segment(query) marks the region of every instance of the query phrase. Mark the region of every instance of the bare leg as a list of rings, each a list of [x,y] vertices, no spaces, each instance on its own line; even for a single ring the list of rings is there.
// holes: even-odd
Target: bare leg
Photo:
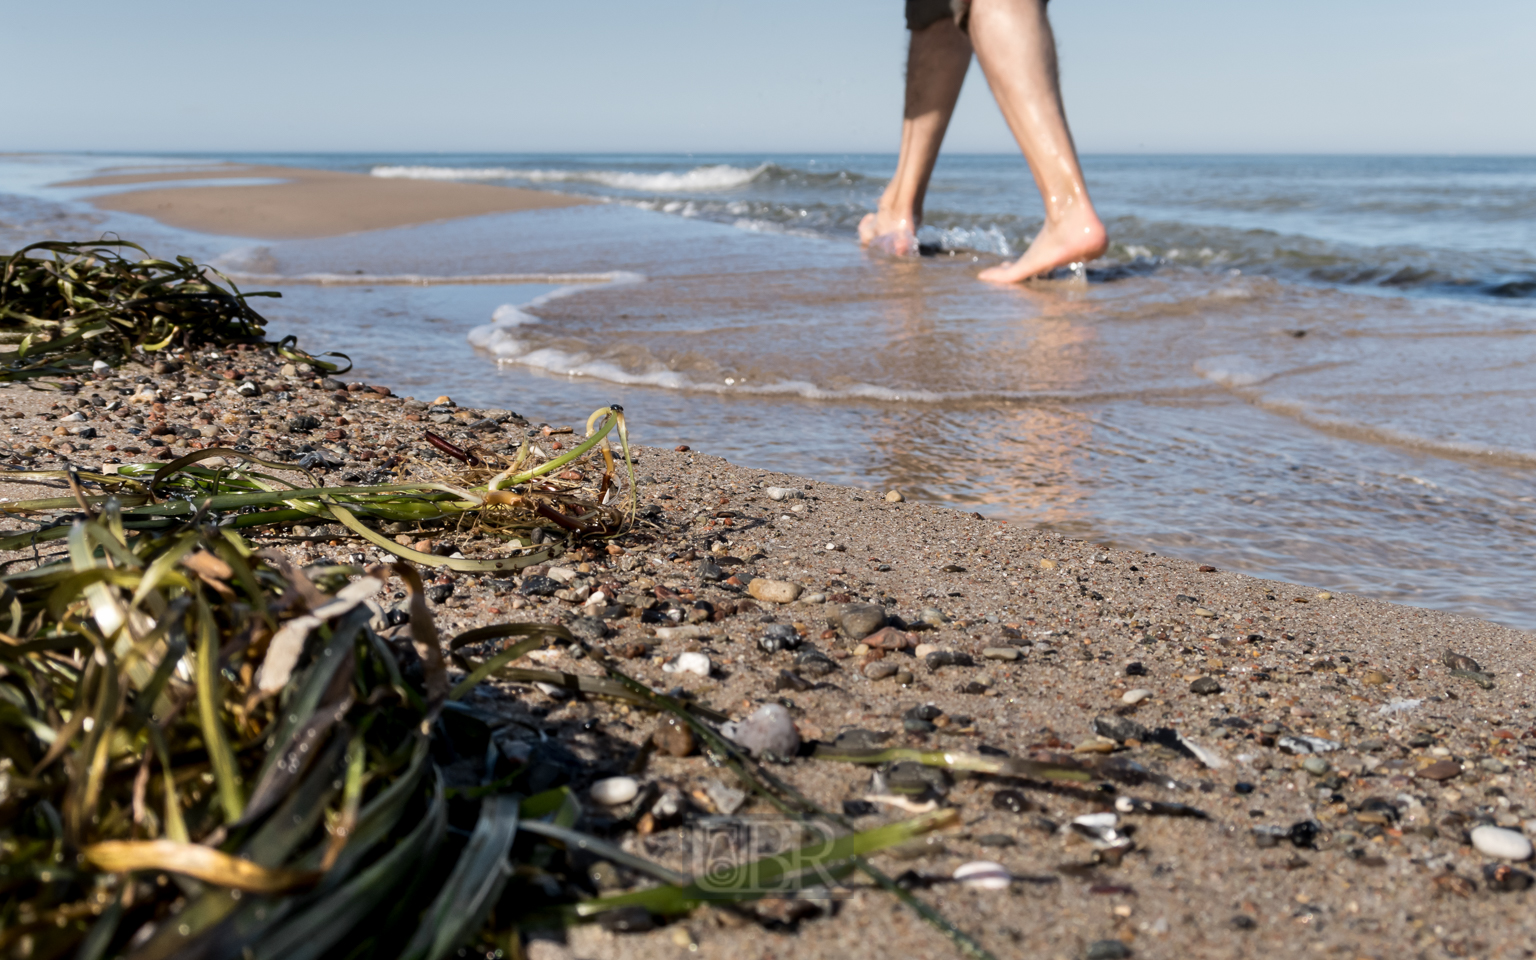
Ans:
[[[969,24],[970,38],[994,96],[1031,169],[1045,206],[1045,225],[1020,259],[981,272],[980,279],[1011,284],[1067,264],[1090,260],[1102,255],[1107,247],[1107,234],[1092,206],[1069,131],[1060,96],[1054,39],[1042,0],[973,0]]]
[[[916,231],[921,222],[923,203],[928,182],[969,66],[972,50],[970,41],[954,22],[946,18],[911,34],[906,81],[905,107],[898,166],[879,203],[876,213],[865,216],[858,227],[861,244],[875,243],[887,252],[900,256],[917,254]]]

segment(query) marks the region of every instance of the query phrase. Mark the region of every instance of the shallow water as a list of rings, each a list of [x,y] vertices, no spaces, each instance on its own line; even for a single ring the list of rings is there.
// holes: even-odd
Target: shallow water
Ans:
[[[642,442],[681,443],[742,463],[878,487],[1119,545],[1139,546],[1257,574],[1534,626],[1532,533],[1536,533],[1536,377],[1536,161],[1338,158],[1091,158],[1091,185],[1119,243],[1088,277],[999,290],[974,280],[976,269],[1027,243],[1036,204],[1014,158],[961,158],[940,168],[923,237],[945,254],[899,263],[865,256],[850,239],[852,226],[878,192],[890,158],[342,157],[233,157],[573,190],[612,200],[600,206],[485,217],[315,241],[272,243],[181,235],[130,216],[82,215],[66,193],[41,187],[42,173],[0,168],[0,217],[6,237],[108,228],[188,250],[231,271],[280,285],[285,298],[262,306],[277,333],[297,333],[310,349],[343,349],[358,359],[358,375],[419,396],[439,394],[571,423],[607,402],[623,403]],[[512,276],[531,281],[422,286],[420,277]],[[103,159],[63,158],[59,164],[102,165]]]

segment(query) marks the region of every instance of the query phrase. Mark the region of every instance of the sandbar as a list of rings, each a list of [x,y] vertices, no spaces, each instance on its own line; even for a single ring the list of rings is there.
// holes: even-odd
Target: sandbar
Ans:
[[[361,174],[267,165],[221,164],[191,168],[167,168],[144,172],[109,174],[55,184],[63,187],[130,186],[176,181],[176,186],[133,189],[94,197],[90,202],[99,209],[143,215],[174,227],[211,234],[274,240],[319,238],[479,215],[571,206],[592,202],[582,198],[544,191],[478,184],[379,178]],[[179,185],[182,180],[278,179],[280,183]]]

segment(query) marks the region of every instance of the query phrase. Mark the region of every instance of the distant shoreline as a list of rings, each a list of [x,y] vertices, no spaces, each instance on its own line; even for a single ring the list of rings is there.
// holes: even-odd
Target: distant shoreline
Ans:
[[[98,209],[148,216],[170,226],[202,233],[272,240],[310,239],[480,215],[582,205],[593,201],[548,191],[465,183],[377,178],[362,174],[267,165],[223,164],[188,168],[167,167],[153,171],[102,175],[60,183],[55,186],[80,187],[149,184],[170,181],[269,178],[282,182],[265,184],[153,187],[103,195],[89,200]]]

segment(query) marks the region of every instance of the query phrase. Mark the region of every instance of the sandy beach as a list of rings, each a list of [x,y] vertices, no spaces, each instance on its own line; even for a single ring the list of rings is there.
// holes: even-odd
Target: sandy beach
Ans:
[[[97,208],[152,217],[165,224],[198,232],[276,240],[325,237],[493,213],[555,208],[591,202],[550,192],[461,183],[381,179],[359,174],[288,167],[223,164],[217,166],[107,174],[58,184],[73,187],[123,186],[203,179],[277,179],[279,183],[144,188],[98,196],[91,201]]]
[[[443,574],[436,613],[443,635],[506,620],[559,621],[626,661],[630,674],[660,690],[679,689],[738,721],[769,703],[787,708],[805,748],[773,771],[826,808],[847,810],[861,828],[906,817],[893,795],[958,811],[958,826],[873,860],[1000,958],[1532,957],[1532,867],[1475,847],[1473,831],[1528,852],[1536,826],[1531,635],[1488,622],[1233,573],[1213,565],[1089,543],[869,489],[734,465],[704,449],[639,449],[640,522],[608,549],[583,546],[511,578]],[[382,482],[452,468],[423,438],[428,428],[461,445],[500,450],[559,441],[574,423],[545,423],[538,409],[467,409],[447,397],[398,397],[384,384],[338,381],[256,349],[200,351],[64,383],[62,393],[0,386],[11,470],[156,462],[214,445],[288,462],[315,452],[334,483]],[[282,185],[182,187],[109,194],[95,204],[210,233],[271,238],[311,237],[581,201],[537,191],[233,165],[197,177],[284,177]],[[644,932],[620,933],[599,925],[529,935],[531,960],[701,956],[727,958],[958,957],[952,944],[889,896],[852,876],[826,900],[766,901],[753,913],[707,908]],[[504,683],[477,695],[511,741],[558,742],[572,760],[554,771],[583,791],[598,778],[623,774],[687,798],[680,818],[612,836],[631,851],[687,870],[695,829],[709,817],[770,815],[757,800],[730,809],[728,776],[691,749],[649,751],[658,718],[609,700]],[[1029,759],[1070,758],[1094,772],[1092,783],[1065,786],[1017,776],[927,774],[812,758],[810,750],[838,740]],[[253,537],[302,563],[382,559],[341,527],[294,524]],[[423,550],[488,557],[500,544],[450,528],[389,531]],[[579,645],[539,651],[522,664],[578,674],[598,672]],[[955,869],[971,861],[998,862],[1012,879],[993,891],[951,882]],[[81,180],[104,186],[194,178],[185,170]],[[1116,842],[1071,824],[1089,814],[1115,814]],[[685,652],[708,657],[707,676],[669,670]],[[6,500],[58,494],[46,487],[3,482]],[[6,557],[11,571],[33,561],[31,552]]]
[[[1527,635],[1488,623],[1227,573],[1192,562],[1097,546],[855,488],[734,466],[703,451],[639,450],[643,522],[609,551],[582,548],[513,579],[447,575],[438,617],[443,634],[505,620],[558,620],[625,659],[634,676],[660,689],[679,688],[738,720],[768,702],[787,706],[804,741],[829,743],[847,732],[884,745],[1142,764],[1148,783],[1065,786],[1006,776],[933,777],[930,799],[960,811],[960,825],[929,843],[875,858],[1000,957],[1235,957],[1389,956],[1409,948],[1428,956],[1523,957],[1532,937],[1526,872],[1510,874],[1468,842],[1469,830],[1496,823],[1516,837],[1536,826],[1536,782],[1528,762],[1536,722],[1526,697],[1536,660]],[[469,410],[320,378],[258,351],[200,352],[153,371],[133,365],[51,395],[13,386],[0,390],[0,412],[11,425],[12,468],[164,459],[216,443],[286,460],[323,448],[338,482],[367,482],[444,465],[422,439],[424,428],[493,450],[562,436],[533,411]],[[595,925],[531,941],[530,958],[675,957],[681,948],[716,957],[954,957],[953,946],[885,895],[851,880],[832,903],[765,902],[760,925],[711,907],[648,933],[618,934]],[[505,685],[482,698],[522,738],[530,723],[583,760],[565,772],[578,787],[624,772],[695,799],[681,824],[618,837],[632,850],[687,869],[689,824],[718,810],[709,798],[722,773],[697,755],[638,758],[657,720],[612,702]],[[894,790],[864,767],[800,757],[775,771],[829,808]],[[303,563],[374,556],[338,526],[295,526],[257,538]],[[1127,797],[1184,806],[1120,816],[1130,849],[1105,853],[1067,825]],[[997,861],[1016,879],[1003,890],[969,890],[946,880],[963,862]],[[430,527],[401,534],[421,547],[486,556],[497,544]],[[536,666],[582,674],[596,671],[574,647],[543,651]],[[793,603],[752,600],[754,579],[793,583]],[[710,658],[708,678],[663,669],[687,651]],[[861,827],[904,816],[899,808],[855,802]],[[570,601],[532,587],[548,573],[564,579]],[[761,640],[788,627],[794,642],[772,652]],[[38,496],[39,488],[8,483],[6,497]],[[579,598],[599,588],[612,600],[593,608]],[[772,812],[749,801],[735,816]],[[1105,954],[1110,939],[1133,952]],[[594,730],[610,746],[593,753]]]

